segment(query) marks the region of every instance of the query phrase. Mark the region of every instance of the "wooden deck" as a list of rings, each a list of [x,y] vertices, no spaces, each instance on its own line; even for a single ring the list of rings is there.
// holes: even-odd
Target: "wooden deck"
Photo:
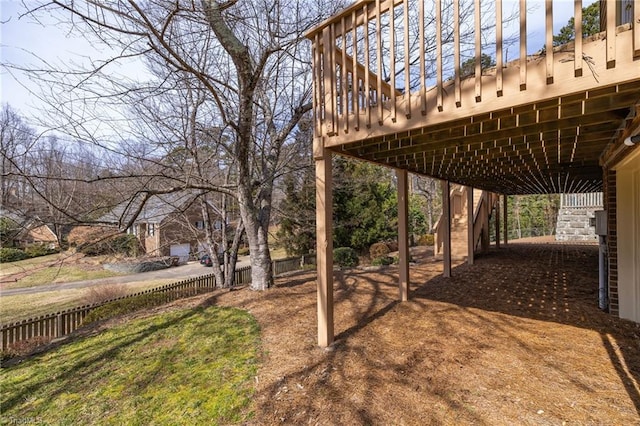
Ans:
[[[600,1],[600,34],[582,39],[582,3],[544,1],[544,50],[530,56],[526,26],[539,26],[541,22],[528,22],[527,0],[518,0],[519,12],[510,18],[504,17],[502,0],[361,0],[306,34],[312,42],[314,91],[317,253],[318,275],[318,345],[325,348],[334,341],[332,198],[332,154],[339,153],[395,168],[398,185],[399,300],[407,301],[409,284],[407,173],[411,172],[443,179],[443,276],[451,277],[450,182],[505,195],[539,193],[589,193],[603,190],[606,175],[607,208],[615,215],[616,209],[631,211],[630,202],[617,203],[616,193],[625,193],[624,173],[619,174],[623,186],[616,191],[610,169],[637,156],[640,145],[626,146],[623,140],[640,132],[640,9],[634,0]],[[554,7],[573,9],[575,18],[575,41],[559,46],[553,46]],[[468,208],[468,262],[472,263],[476,238],[488,229],[488,215],[492,208],[499,217],[498,205],[492,202],[479,210],[487,214],[481,220]],[[632,275],[635,269],[624,266],[618,270],[617,241],[612,235],[609,245],[611,272]],[[609,305],[618,310],[618,282],[608,279],[615,298]],[[507,58],[507,44],[514,41],[520,56]],[[515,26],[517,37],[511,40],[503,35]],[[606,225],[614,233],[617,216]],[[472,191],[468,191],[468,207],[473,207]],[[487,58],[496,64],[482,68]]]
[[[576,19],[576,42],[557,47],[552,46],[553,1],[545,2],[546,52],[527,56],[527,13],[515,17],[520,29],[517,45],[521,55],[516,59],[505,62],[503,32],[510,24],[503,14],[501,1],[487,2],[473,1],[473,13],[459,13],[460,1],[361,0],[307,34],[313,43],[316,156],[324,149],[401,169],[503,194],[590,192],[602,190],[602,155],[610,150],[625,150],[622,142],[640,123],[640,25],[618,24],[621,18],[615,2],[606,2],[602,13],[605,31],[582,40],[581,19]],[[461,65],[464,56],[475,64],[473,72],[462,75]],[[482,70],[482,55],[493,57],[496,66]],[[576,16],[581,15],[582,3],[577,0],[573,6]],[[640,7],[632,11],[634,22],[640,22]],[[521,10],[527,10],[526,1],[520,1]]]

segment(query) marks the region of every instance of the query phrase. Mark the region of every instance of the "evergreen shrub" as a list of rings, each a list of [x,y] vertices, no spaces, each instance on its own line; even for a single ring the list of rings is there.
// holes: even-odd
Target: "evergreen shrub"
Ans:
[[[377,257],[372,260],[372,265],[375,266],[383,266],[390,265],[394,263],[394,258],[393,258],[389,256],[380,256],[382,257]]]
[[[24,251],[19,249],[11,248],[0,248],[0,263],[4,263],[17,261],[26,259],[30,256]]]
[[[337,266],[344,267],[354,267],[359,264],[359,260],[356,252],[353,248],[349,247],[341,247],[335,249],[333,254],[334,262]]]

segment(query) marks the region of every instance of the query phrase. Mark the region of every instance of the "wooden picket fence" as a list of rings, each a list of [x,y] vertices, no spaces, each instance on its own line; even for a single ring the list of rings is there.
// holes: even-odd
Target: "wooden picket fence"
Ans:
[[[184,298],[212,291],[215,289],[215,278],[213,274],[208,274],[136,293],[98,303],[82,306],[21,321],[0,326],[1,342],[1,349],[4,350],[19,342],[37,339],[52,340],[70,334],[79,328],[88,314],[103,305],[119,300],[150,294],[162,294],[165,298],[165,303]],[[315,264],[315,255],[305,255],[307,256],[296,257],[273,261],[272,268],[274,277],[283,273],[302,269],[306,265]],[[251,268],[247,266],[236,270],[234,284],[237,286],[251,283]]]

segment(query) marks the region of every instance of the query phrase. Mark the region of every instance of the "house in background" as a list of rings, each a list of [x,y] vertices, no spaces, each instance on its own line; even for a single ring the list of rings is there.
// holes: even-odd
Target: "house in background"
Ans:
[[[199,194],[189,191],[182,191],[174,193],[153,195],[143,204],[143,197],[140,196],[120,204],[100,219],[100,221],[110,223],[122,228],[128,225],[127,233],[134,235],[138,238],[145,254],[151,256],[175,256],[180,258],[181,264],[192,258],[198,257],[209,250],[206,242],[205,221]],[[221,222],[218,220],[213,223],[214,237],[217,241],[220,237]],[[208,204],[211,213],[210,217],[218,217],[213,212],[213,206]]]
[[[6,224],[6,229],[2,232],[9,231],[5,237],[3,234],[3,245],[24,249],[30,246],[37,245],[41,245],[45,246],[49,249],[56,249],[60,246],[59,241],[55,233],[51,227],[38,218],[32,215],[5,208],[0,209],[0,217]]]

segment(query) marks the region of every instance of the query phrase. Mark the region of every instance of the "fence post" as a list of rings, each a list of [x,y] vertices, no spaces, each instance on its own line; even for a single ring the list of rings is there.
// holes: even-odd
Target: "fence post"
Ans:
[[[176,293],[174,297],[178,298],[178,294],[186,295],[192,292],[183,290],[195,288],[193,284],[195,279],[195,287],[199,294],[200,290],[209,291],[214,290],[216,284],[214,274],[210,275],[163,286],[156,288],[121,297],[101,303],[83,306],[69,310],[65,310],[45,315],[35,319],[24,320],[20,323],[14,323],[3,326],[0,344],[3,349],[16,342],[35,336],[48,336],[52,338],[59,338],[77,329],[86,317],[87,311],[110,302],[144,294],[159,293],[164,296],[166,302],[173,300],[170,293]],[[235,285],[248,284],[251,280],[250,267],[235,269]],[[272,260],[272,267],[274,277],[280,266],[288,272],[296,263],[296,258],[290,258],[283,262]],[[307,260],[311,259],[314,263],[314,254],[304,255],[299,258],[299,267],[303,269]],[[37,321],[30,324],[26,322]]]
[[[62,314],[63,313],[59,312],[56,315],[56,329],[54,338],[55,337],[62,337],[63,333],[63,327]]]

